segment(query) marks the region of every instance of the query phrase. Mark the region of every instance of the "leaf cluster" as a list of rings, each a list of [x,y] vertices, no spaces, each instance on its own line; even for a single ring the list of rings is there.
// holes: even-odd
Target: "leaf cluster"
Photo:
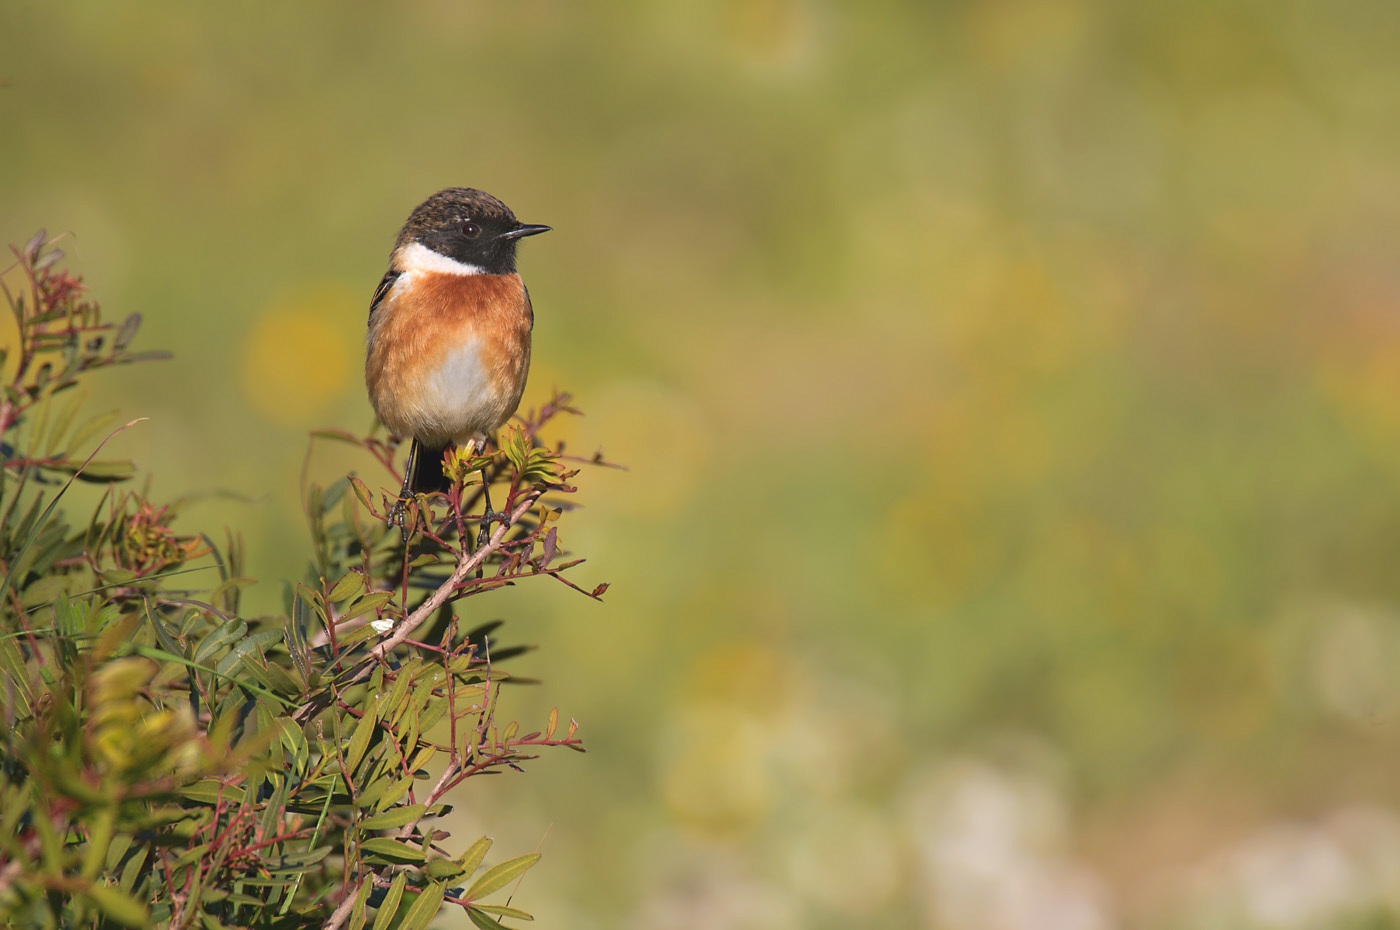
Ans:
[[[458,602],[528,578],[552,578],[597,599],[607,585],[584,590],[564,575],[582,560],[567,558],[558,531],[574,475],[538,437],[551,416],[571,409],[562,395],[504,436],[497,449],[457,463],[447,500],[416,498],[396,526],[390,496],[356,475],[302,490],[312,549],[303,578],[287,585],[283,615],[252,618],[240,611],[244,553],[236,533],[217,546],[207,535],[178,531],[179,507],[117,486],[133,469],[98,460],[92,446],[112,420],[81,420],[80,403],[61,397],[95,369],[158,356],[128,352],[138,317],[112,330],[43,235],[14,252],[21,293],[5,292],[20,335],[5,351],[7,386],[0,410],[5,459],[0,474],[0,715],[0,924],[45,926],[423,928],[447,905],[464,908],[475,927],[494,928],[529,919],[528,912],[488,898],[512,887],[541,856],[520,854],[488,865],[489,838],[455,848],[441,822],[463,781],[479,775],[517,770],[547,745],[582,749],[574,721],[561,725],[557,711],[536,731],[496,718],[507,673],[499,664],[525,650],[499,647],[493,636],[499,624],[459,630]],[[59,505],[72,483],[88,477],[107,483],[99,504],[86,520],[71,525]],[[329,431],[317,435],[354,443],[393,486],[395,442]]]

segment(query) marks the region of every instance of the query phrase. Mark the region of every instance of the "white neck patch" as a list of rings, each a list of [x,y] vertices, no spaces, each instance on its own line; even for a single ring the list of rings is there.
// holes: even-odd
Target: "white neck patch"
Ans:
[[[417,242],[412,242],[398,251],[397,259],[403,273],[427,272],[458,275],[486,274],[485,270],[479,266],[461,262],[436,252]]]

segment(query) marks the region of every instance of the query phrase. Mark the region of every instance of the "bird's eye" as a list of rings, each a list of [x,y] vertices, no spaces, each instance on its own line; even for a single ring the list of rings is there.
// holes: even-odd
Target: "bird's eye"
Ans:
[[[480,228],[476,223],[469,221],[462,226],[462,234],[468,238],[476,238],[480,232]]]

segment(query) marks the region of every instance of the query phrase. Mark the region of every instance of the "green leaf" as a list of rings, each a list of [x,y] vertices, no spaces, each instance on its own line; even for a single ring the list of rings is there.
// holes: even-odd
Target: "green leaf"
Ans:
[[[291,718],[280,718],[278,722],[281,728],[281,741],[286,750],[292,754],[295,770],[299,772],[303,771],[309,758],[309,746],[301,729]]]
[[[205,843],[184,850],[174,861],[172,869],[176,870],[185,865],[191,864],[204,858],[210,848],[211,844]]]
[[[367,818],[358,825],[364,830],[380,830],[401,827],[421,818],[426,810],[426,805],[420,804],[414,804],[387,810]]]
[[[195,662],[203,662],[224,646],[228,645],[241,638],[247,631],[247,623],[241,619],[235,618],[222,624],[202,639],[196,649],[193,658]]]
[[[52,457],[55,453],[60,451],[57,447],[63,436],[69,430],[78,411],[86,398],[86,392],[80,391],[70,396],[54,421],[46,441],[39,445],[45,456]]]
[[[370,624],[366,623],[342,637],[338,638],[337,643],[342,653],[354,647],[367,640],[380,635]]]
[[[133,838],[130,834],[117,834],[109,846],[105,860],[105,866],[108,871],[114,870],[121,862],[131,845]]]
[[[0,639],[0,669],[5,684],[13,683],[16,688],[15,695],[24,705],[14,709],[28,714],[34,703],[34,694],[30,673],[13,639],[9,636]]]
[[[377,727],[377,714],[372,710],[368,710],[357,724],[346,752],[345,761],[346,771],[352,774],[356,773],[368,747],[373,733]]]
[[[341,618],[341,623],[374,611],[387,602],[393,597],[393,592],[375,592],[365,596],[355,603],[347,613]]]
[[[160,650],[142,646],[138,646],[132,650],[135,654],[165,662],[173,663],[185,666],[191,669],[217,675],[217,670],[207,666],[195,663],[181,656]],[[284,707],[290,704],[275,694],[249,682],[233,680],[240,687],[245,688]]]
[[[121,481],[130,479],[136,471],[136,463],[130,460],[96,460],[89,462],[85,466],[81,463],[69,460],[55,463],[49,466],[52,470],[73,475],[81,480],[92,482]]]
[[[397,864],[408,864],[421,865],[426,857],[423,851],[417,847],[409,844],[383,837],[376,837],[364,841],[361,845],[363,851],[368,855]]]
[[[34,608],[47,605],[54,601],[62,594],[68,593],[72,582],[72,577],[68,575],[52,575],[38,579],[24,589],[21,599],[21,605],[27,608]]]
[[[258,821],[261,834],[268,837],[278,835],[287,799],[290,793],[289,783],[281,775],[273,775],[268,778],[272,790],[265,796],[265,803]],[[276,732],[280,735],[280,730],[264,705],[259,705],[254,714],[258,719],[260,732]]]
[[[470,875],[477,870],[493,843],[491,838],[484,836],[473,843],[456,861],[462,866],[464,874]]]
[[[150,916],[145,905],[129,895],[114,887],[97,884],[86,889],[85,894],[100,911],[108,918],[126,926],[140,929],[149,925]]]
[[[440,858],[430,861],[423,868],[423,872],[429,879],[448,882],[456,880],[462,877],[466,874],[460,865],[451,859]]]
[[[419,715],[418,724],[420,732],[428,732],[445,715],[449,708],[448,699],[431,696],[431,700]]]
[[[360,884],[348,923],[348,930],[362,930],[366,922],[366,910],[370,893],[373,886],[373,880],[364,880]]]
[[[222,785],[215,779],[205,779],[177,791],[180,795],[201,803],[214,804],[220,801],[227,803],[241,803],[244,796],[244,789],[238,786],[228,785]]]
[[[281,888],[300,884],[303,877],[299,874],[275,874],[271,875],[251,875],[240,877],[239,881],[244,885],[273,888]]]
[[[425,930],[440,910],[446,887],[444,883],[432,883],[420,893],[408,910],[402,922],[399,926],[399,930]]]
[[[327,621],[327,611],[320,591],[315,591],[302,584],[298,584],[296,588],[297,595],[306,606],[316,612],[324,625]]]
[[[397,678],[387,700],[384,705],[385,709],[383,715],[385,719],[395,719],[402,709],[402,704],[408,694],[408,690],[412,683],[412,679],[420,664],[414,657],[398,669]]]
[[[114,568],[106,568],[101,573],[104,584],[93,590],[100,590],[129,585],[137,579],[136,573],[126,570]],[[162,576],[152,575],[147,577],[147,581]]]
[[[216,667],[218,674],[229,677],[242,661],[244,655],[255,654],[265,647],[281,640],[281,633],[277,631],[263,631],[245,637],[225,656],[218,663]]]
[[[90,816],[92,827],[83,855],[82,878],[89,881],[95,879],[104,865],[108,850],[113,838],[117,815],[117,806],[114,804],[101,808]]]
[[[329,595],[329,600],[337,603],[345,600],[361,591],[363,587],[363,578],[359,572],[349,571],[334,586]]]
[[[407,873],[401,871],[395,876],[387,893],[378,908],[372,930],[388,930],[398,909],[407,878]]]
[[[113,346],[115,350],[124,350],[135,336],[142,322],[142,315],[138,313],[131,313],[124,321],[113,338]]]
[[[425,744],[419,748],[417,752],[411,759],[408,766],[414,778],[422,780],[428,778],[429,776],[424,766],[443,750],[431,744]]]
[[[136,853],[130,856],[122,870],[119,882],[121,888],[126,891],[135,891],[141,878],[148,876],[149,872],[145,868],[147,853],[145,849],[139,849]]]
[[[226,926],[207,911],[201,909],[198,915],[205,930],[227,930]],[[217,900],[222,900],[222,898],[216,896],[216,893],[212,891],[206,891],[202,896],[202,902],[211,902]]]
[[[509,930],[493,918],[481,911],[478,907],[473,906],[468,908],[467,912],[469,918],[474,925],[482,930]]]
[[[400,778],[387,788],[378,802],[378,808],[382,811],[396,803],[407,794],[412,785],[414,779],[412,774]]]
[[[483,911],[501,916],[530,921],[534,920],[532,915],[520,909],[512,907],[500,905],[472,905],[472,909]]]
[[[504,887],[523,874],[541,859],[541,853],[532,853],[507,860],[491,868],[478,879],[465,894],[466,899],[474,901]]]
[[[242,668],[264,688],[269,689],[264,693],[301,694],[301,688],[291,676],[278,665],[266,662],[251,652],[240,657]],[[282,639],[280,632],[276,638]]]
[[[332,852],[333,847],[327,846],[304,851],[300,850],[286,852],[275,862],[270,861],[266,863],[269,871],[276,873],[305,871],[323,859]]]
[[[321,502],[321,511],[323,515],[329,514],[332,509],[342,500],[348,488],[348,483],[345,478],[341,478],[331,484],[327,489]]]
[[[382,757],[368,763],[365,772],[361,774],[360,781],[366,784],[356,790],[355,805],[362,810],[367,810],[374,807],[389,784],[389,776],[381,772]]]
[[[353,475],[347,476],[354,494],[367,509],[373,511],[372,500],[372,496],[368,488],[363,481]]]
[[[165,650],[175,658],[183,659],[185,655],[185,650],[174,638],[158,615],[150,609],[149,600],[143,600],[147,618],[156,635],[158,641]]]

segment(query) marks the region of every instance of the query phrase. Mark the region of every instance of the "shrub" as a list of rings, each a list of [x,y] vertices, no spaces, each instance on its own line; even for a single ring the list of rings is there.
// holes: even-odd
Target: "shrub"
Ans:
[[[176,508],[119,485],[135,472],[132,463],[99,458],[115,424],[108,418],[83,418],[80,386],[90,371],[159,357],[130,350],[141,318],[106,324],[79,279],[60,268],[62,255],[42,233],[20,250],[5,294],[19,330],[0,355],[5,387],[0,413],[4,466],[0,471],[0,668],[5,736],[0,748],[0,924],[172,927],[425,927],[445,905],[462,906],[477,927],[499,927],[530,915],[498,900],[540,856],[536,853],[503,859],[483,870],[492,841],[452,844],[441,823],[452,792],[473,775],[512,769],[547,745],[582,749],[573,720],[560,725],[556,710],[538,731],[498,720],[504,660],[523,650],[493,648],[492,626],[460,630],[453,604],[529,578],[569,579],[557,528],[578,460],[542,444],[540,434],[553,417],[572,411],[564,394],[504,433],[492,455],[458,455],[449,465],[454,484],[445,505],[419,497],[395,526],[387,517],[391,500],[354,475],[303,492],[314,550],[307,576],[287,589],[285,616],[250,620],[239,613],[243,550],[234,533],[218,546],[207,535],[179,531]],[[59,507],[75,479],[108,485],[91,518],[71,525]],[[361,447],[396,487],[391,441],[330,431],[318,435]],[[499,516],[485,521],[481,503],[492,487]]]

